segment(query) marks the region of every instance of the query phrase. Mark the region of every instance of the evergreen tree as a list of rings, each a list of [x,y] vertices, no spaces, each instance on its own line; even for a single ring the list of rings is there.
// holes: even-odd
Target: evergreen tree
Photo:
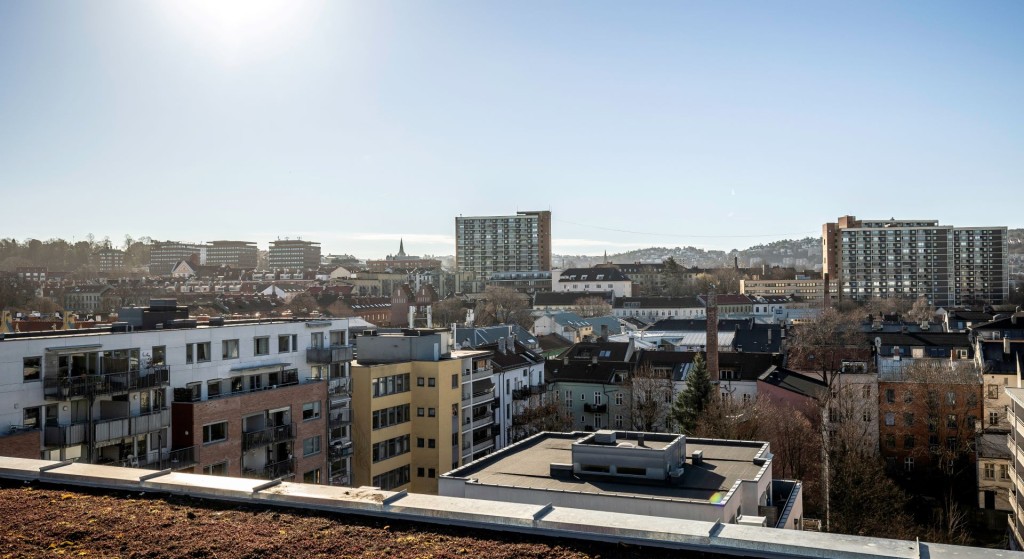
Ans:
[[[703,354],[697,353],[694,359],[687,377],[686,389],[678,395],[672,406],[671,414],[673,419],[683,433],[691,434],[695,431],[700,417],[707,410],[711,403],[714,391]]]

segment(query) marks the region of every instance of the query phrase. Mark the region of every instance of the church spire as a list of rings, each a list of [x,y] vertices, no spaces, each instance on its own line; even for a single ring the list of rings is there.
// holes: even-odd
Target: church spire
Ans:
[[[398,253],[395,258],[402,258],[406,257],[406,255],[404,251],[404,239],[400,238],[400,248]]]

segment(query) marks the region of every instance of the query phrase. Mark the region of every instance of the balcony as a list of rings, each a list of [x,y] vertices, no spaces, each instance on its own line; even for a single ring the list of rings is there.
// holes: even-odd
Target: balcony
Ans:
[[[463,380],[475,381],[493,377],[493,367],[479,367],[471,370],[466,370],[463,374]]]
[[[329,380],[328,389],[328,393],[332,395],[346,394],[350,392],[350,378],[335,378]]]
[[[343,458],[352,455],[353,451],[353,443],[350,441],[342,441],[330,444],[329,453],[329,458],[332,460]]]
[[[472,416],[472,418],[467,417],[466,421],[463,426],[462,431],[464,432],[472,430],[492,424],[494,421],[494,417],[493,413],[485,413]]]
[[[294,424],[288,424],[252,431],[243,432],[243,437],[242,446],[244,451],[267,446],[278,442],[282,442],[294,439],[295,435]]]
[[[585,413],[607,413],[607,404],[595,404],[585,403],[584,408]]]
[[[288,477],[294,475],[295,463],[295,459],[288,459],[272,463],[260,468],[245,468],[242,473],[243,477],[250,478],[273,479]]]
[[[530,396],[543,394],[546,390],[546,383],[534,386],[526,386],[513,390],[512,394],[513,400],[525,400],[530,398]]]
[[[483,390],[475,392],[470,394],[466,393],[463,394],[463,407],[473,406],[483,404],[494,400],[494,396],[493,387]]]
[[[353,358],[353,347],[350,345],[332,345],[328,347],[309,347],[306,351],[306,361],[310,364],[327,364],[351,361]]]
[[[208,400],[212,400],[261,392],[267,390],[278,389],[299,384],[298,372],[297,369],[288,369],[280,372],[281,376],[276,384],[268,385],[262,385],[258,387],[246,389],[238,388],[233,390],[229,389],[215,394],[212,393],[208,394]],[[191,388],[174,388],[173,393],[175,403],[193,403],[202,401],[201,392]],[[307,379],[307,382],[318,382],[318,380]],[[237,386],[244,386],[244,382]]]
[[[77,445],[87,441],[88,423],[83,422],[74,424],[66,425],[47,426],[44,430],[44,445],[48,447],[57,447]]]
[[[109,441],[156,431],[170,425],[170,409],[164,408],[136,416],[99,420],[94,423],[94,437],[93,442]]]
[[[122,393],[132,390],[165,386],[169,384],[169,369],[165,366],[124,372],[95,375],[86,375],[59,377],[44,377],[44,395],[46,399],[65,400],[75,398]]]
[[[336,428],[351,423],[351,408],[344,408],[342,409],[334,409],[329,411],[329,428]]]

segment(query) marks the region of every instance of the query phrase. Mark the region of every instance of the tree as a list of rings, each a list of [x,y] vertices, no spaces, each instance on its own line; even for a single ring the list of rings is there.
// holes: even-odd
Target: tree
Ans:
[[[574,310],[578,315],[584,318],[589,318],[607,316],[612,313],[612,306],[600,296],[589,296],[576,299]]]
[[[519,441],[542,431],[561,432],[569,431],[572,427],[572,420],[567,414],[564,407],[560,406],[558,401],[545,401],[532,402],[513,415],[511,441]]]
[[[0,309],[8,309],[23,308],[27,303],[33,299],[35,292],[31,284],[20,279],[17,276],[13,275],[0,275]]]
[[[935,315],[935,309],[929,302],[926,296],[922,296],[918,297],[907,314],[908,318],[914,322],[921,323],[929,321],[933,319]]]
[[[686,388],[678,394],[671,410],[671,416],[677,427],[685,434],[693,434],[697,428],[700,417],[710,405],[715,393],[704,358],[702,353],[696,353],[686,378]]]
[[[475,314],[475,321],[477,325],[482,326],[501,324],[517,324],[527,329],[532,327],[527,297],[510,288],[494,286],[487,286],[482,298],[477,302]]]
[[[466,310],[461,299],[450,297],[450,298],[435,302],[432,306],[432,322],[438,326],[447,326],[454,323],[461,323],[465,321],[466,315]]]
[[[653,367],[647,362],[642,362],[631,371],[625,383],[627,393],[630,399],[629,412],[632,429],[647,432],[666,432],[670,430],[670,408],[672,400],[672,380],[668,372]]]

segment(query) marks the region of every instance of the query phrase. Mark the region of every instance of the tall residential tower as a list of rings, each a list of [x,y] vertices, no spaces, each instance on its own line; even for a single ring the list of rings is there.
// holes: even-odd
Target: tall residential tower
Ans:
[[[505,272],[546,271],[551,270],[551,211],[523,211],[515,215],[501,216],[455,217],[456,249],[457,290],[463,292],[482,292],[492,273]]]

